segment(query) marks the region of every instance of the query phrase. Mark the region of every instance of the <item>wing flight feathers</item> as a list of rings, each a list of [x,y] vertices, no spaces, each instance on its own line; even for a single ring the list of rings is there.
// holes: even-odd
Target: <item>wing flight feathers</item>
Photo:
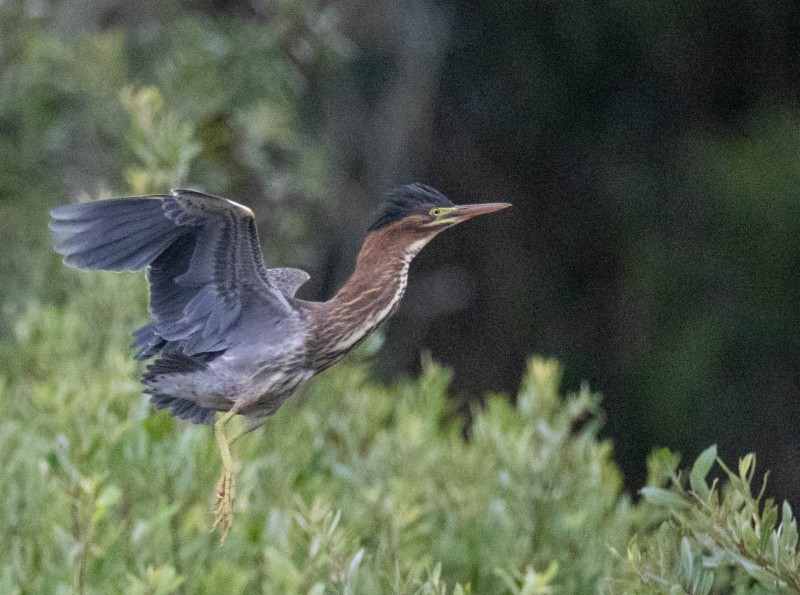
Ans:
[[[252,210],[232,201],[189,190],[173,190],[171,195],[117,199],[65,206],[54,209],[50,225],[56,250],[70,266],[120,271],[148,268],[152,323],[137,331],[135,345],[140,348],[140,356],[150,356],[172,344],[186,355],[222,350],[228,347],[228,336],[246,306],[257,299],[272,318],[291,315],[293,310],[287,300],[305,280],[303,272],[278,275],[274,285],[262,258]]]
[[[52,233],[55,251],[63,256],[65,264],[74,267],[119,271],[140,269],[149,264],[184,232],[164,216],[161,199],[153,198],[125,198],[62,206],[52,210],[49,227]]]

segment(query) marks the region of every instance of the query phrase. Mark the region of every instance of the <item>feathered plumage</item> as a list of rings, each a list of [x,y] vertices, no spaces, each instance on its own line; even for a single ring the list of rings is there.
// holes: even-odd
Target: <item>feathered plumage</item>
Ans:
[[[228,412],[214,425],[224,469],[217,487],[218,500],[214,527],[223,524],[223,540],[231,524],[234,487],[231,454],[222,426],[236,413],[246,417],[248,430],[259,426],[267,416],[275,412],[302,382],[336,362],[372,332],[396,308],[405,290],[410,261],[439,232],[474,216],[505,208],[504,204],[456,206],[434,188],[413,183],[390,192],[369,230],[352,276],[333,298],[323,303],[296,299],[295,292],[309,278],[306,272],[292,268],[268,269],[261,255],[253,212],[232,201],[188,190],[175,190],[172,194],[110,200],[59,207],[51,211],[54,248],[69,266],[117,271],[146,269],[150,288],[150,322],[134,333],[137,359],[157,358],[141,378],[154,406],[196,424],[212,424],[216,412]]]
[[[453,203],[445,196],[434,188],[421,183],[414,183],[396,188],[389,193],[377,211],[373,221],[367,231],[376,231],[402,219],[413,213],[424,212],[425,208],[437,207],[453,207]]]

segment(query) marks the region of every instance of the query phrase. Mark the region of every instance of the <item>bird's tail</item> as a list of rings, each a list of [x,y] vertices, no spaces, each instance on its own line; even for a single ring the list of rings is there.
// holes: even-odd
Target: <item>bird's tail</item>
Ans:
[[[195,377],[208,370],[208,363],[220,355],[220,352],[200,354],[195,356],[188,356],[178,352],[163,353],[160,358],[150,364],[142,377],[142,381],[147,387],[145,393],[151,395],[151,401],[156,409],[170,408],[172,414],[196,424],[210,425],[213,421],[215,410],[198,403],[192,395],[197,393],[198,385],[202,380]]]
[[[75,267],[117,271],[141,269],[149,264],[187,230],[173,223],[164,213],[162,197],[149,197],[116,199],[61,206],[52,210],[49,227],[52,232],[55,251],[64,256],[64,264]]]

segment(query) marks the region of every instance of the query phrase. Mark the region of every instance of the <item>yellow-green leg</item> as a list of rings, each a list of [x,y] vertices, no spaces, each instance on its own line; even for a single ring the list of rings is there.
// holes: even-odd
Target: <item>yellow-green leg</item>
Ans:
[[[238,413],[238,408],[235,406],[214,423],[214,431],[222,462],[222,473],[216,485],[216,491],[217,499],[214,511],[215,519],[211,529],[212,532],[218,527],[222,527],[222,534],[220,540],[221,544],[225,542],[233,522],[233,504],[235,496],[235,470],[230,448],[230,444],[225,434],[224,427]]]

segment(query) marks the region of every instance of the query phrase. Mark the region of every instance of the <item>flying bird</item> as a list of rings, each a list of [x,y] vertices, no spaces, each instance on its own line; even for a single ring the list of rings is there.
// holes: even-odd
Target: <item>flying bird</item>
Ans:
[[[54,249],[69,267],[131,272],[145,268],[150,288],[150,322],[133,333],[137,360],[155,358],[141,378],[154,407],[196,424],[213,425],[223,467],[217,484],[214,529],[221,526],[223,542],[232,524],[235,489],[234,468],[225,426],[236,414],[245,417],[244,433],[260,426],[302,383],[342,359],[396,310],[407,286],[409,266],[416,254],[439,233],[473,217],[509,207],[507,203],[456,205],[432,187],[417,183],[395,188],[384,200],[367,232],[352,275],[332,298],[322,303],[295,298],[296,290],[310,278],[306,272],[293,268],[267,268],[261,252],[253,211],[233,201],[190,190],[173,190],[171,194],[106,200],[61,206],[50,212]]]

